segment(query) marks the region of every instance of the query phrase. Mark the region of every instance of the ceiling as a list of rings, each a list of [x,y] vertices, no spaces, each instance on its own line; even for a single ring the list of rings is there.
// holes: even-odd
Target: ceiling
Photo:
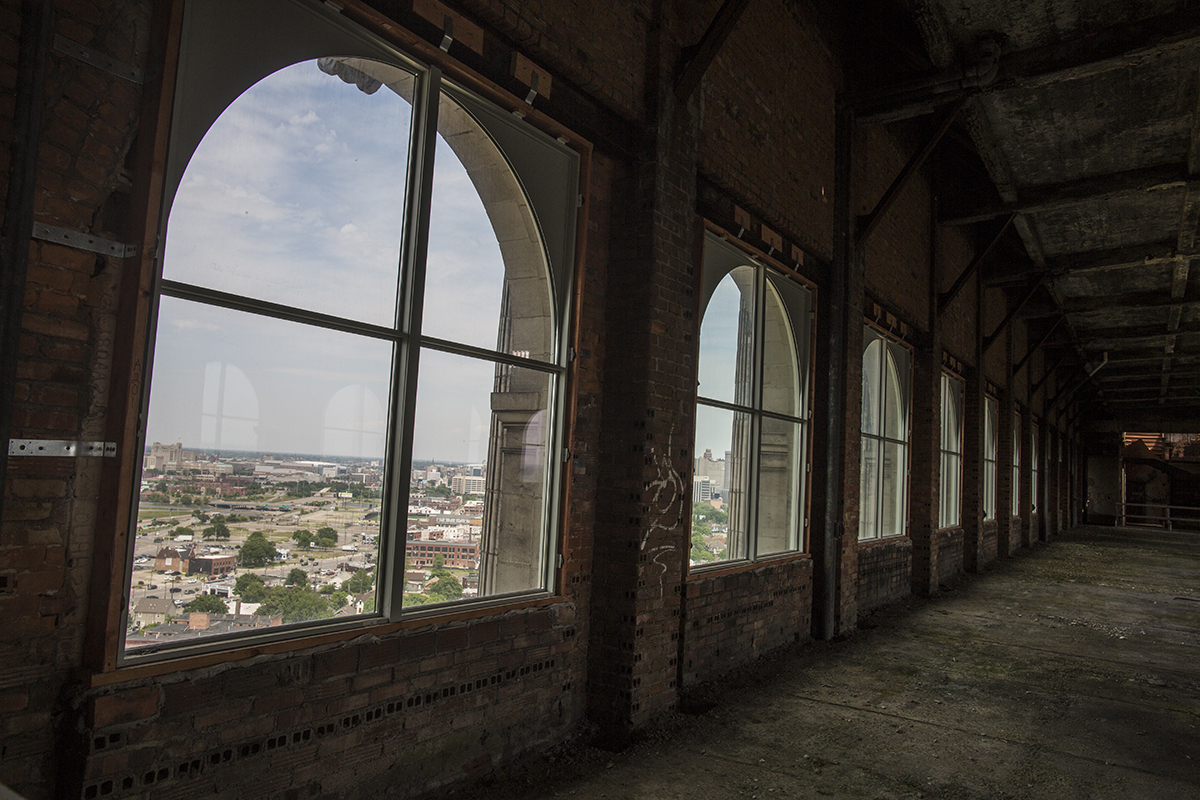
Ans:
[[[904,0],[933,72],[960,78],[957,94],[940,85],[921,110],[928,111],[967,96],[949,140],[972,161],[985,186],[941,204],[942,224],[963,226],[985,246],[1002,230],[1001,243],[980,264],[985,283],[1004,292],[1010,309],[1021,306],[1014,323],[1028,325],[1028,345],[1041,351],[1026,362],[1029,382],[1062,409],[1072,400],[1092,428],[1161,431],[1200,431],[1200,259],[1196,238],[1200,196],[1200,3],[1158,0]],[[971,69],[989,44],[999,47],[998,69]],[[904,98],[910,110],[921,107],[908,93]],[[1054,371],[1057,379],[1041,382],[1044,374]]]

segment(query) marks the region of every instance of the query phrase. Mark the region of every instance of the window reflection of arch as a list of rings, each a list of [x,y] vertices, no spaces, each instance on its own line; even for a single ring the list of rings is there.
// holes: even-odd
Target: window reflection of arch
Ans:
[[[870,327],[865,327],[863,350],[861,441],[860,460],[859,539],[872,539],[903,535],[906,529],[909,383],[909,351],[899,343],[887,339]]]
[[[205,449],[220,450],[256,450],[258,442],[257,429],[259,418],[258,397],[253,385],[242,369],[232,363],[217,361],[208,361],[205,366],[202,392],[200,446]]]
[[[694,453],[714,453],[711,461],[696,460],[694,478],[708,477],[707,489],[693,489],[693,505],[709,501],[709,493],[721,493],[728,519],[726,532],[692,538],[692,566],[715,560],[747,559],[800,549],[803,545],[803,459],[806,448],[807,380],[811,295],[800,285],[751,260],[737,248],[711,235],[706,238],[698,367],[699,378]]]
[[[349,456],[363,458],[381,458],[384,453],[384,444],[386,436],[386,413],[382,404],[373,390],[361,383],[344,386],[332,396],[325,406],[322,454],[334,456]]]

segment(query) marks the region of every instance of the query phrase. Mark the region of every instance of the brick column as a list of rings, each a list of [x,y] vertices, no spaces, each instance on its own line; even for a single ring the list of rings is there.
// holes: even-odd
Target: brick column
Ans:
[[[935,594],[938,584],[938,548],[937,534],[940,506],[940,382],[942,357],[939,337],[935,326],[934,332],[927,337],[929,341],[916,348],[914,359],[910,442],[909,505],[909,533],[912,543],[912,592],[918,596]]]
[[[961,522],[964,535],[964,569],[968,572],[980,572],[983,566],[983,488],[984,472],[983,465],[985,426],[985,384],[980,369],[967,369],[964,392],[963,424],[962,489]]]
[[[648,92],[650,128],[627,181],[614,194],[631,200],[615,211],[606,318],[608,323],[604,385],[600,492],[598,500],[591,618],[594,634],[589,651],[589,713],[611,744],[621,745],[638,726],[676,703],[681,593],[688,539],[696,363],[695,170],[698,124],[695,101],[687,107],[677,104],[670,79],[680,47],[669,7],[657,4],[648,62],[659,66]]]

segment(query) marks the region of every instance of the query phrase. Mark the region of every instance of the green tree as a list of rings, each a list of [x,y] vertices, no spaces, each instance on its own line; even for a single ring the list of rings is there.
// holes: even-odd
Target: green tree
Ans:
[[[713,561],[716,556],[705,541],[705,537],[711,535],[711,531],[709,525],[702,523],[694,523],[691,530],[691,546],[690,559],[694,562],[706,562]]]
[[[452,575],[447,574],[433,583],[427,591],[431,601],[438,602],[460,599],[463,595],[463,588],[460,582]]]
[[[311,532],[305,529],[294,531],[291,538],[300,546],[310,550],[315,538]]]
[[[342,590],[355,594],[360,594],[371,590],[374,584],[374,569],[369,570],[360,570],[356,572],[341,585]]]
[[[189,611],[224,614],[228,612],[228,606],[226,602],[217,596],[208,594],[201,594],[192,599],[184,608],[185,611]]]
[[[164,492],[150,492],[145,497],[146,501],[150,503],[163,504],[169,503],[169,498]]]
[[[238,556],[238,563],[245,567],[262,567],[275,560],[278,556],[278,552],[273,544],[267,540],[262,531],[255,531],[250,534],[240,550]]]
[[[318,545],[322,547],[333,547],[337,545],[338,535],[334,528],[328,526],[324,526],[316,530],[316,537]]]
[[[206,540],[214,539],[223,540],[228,540],[230,537],[230,530],[223,520],[214,518],[213,523],[204,529],[202,537]]]
[[[246,602],[259,602],[265,597],[267,590],[265,583],[262,577],[255,573],[245,573],[237,578],[235,582],[235,590]]]
[[[433,566],[434,570],[443,569],[445,564],[445,559],[444,554],[439,553],[434,555]]]
[[[193,517],[195,517],[199,522],[204,523],[209,522],[210,519],[207,513],[202,510],[197,510],[193,512]]]
[[[308,575],[303,569],[297,568],[293,568],[289,572],[284,585],[308,586]]]
[[[331,605],[336,609],[340,608],[344,606],[349,595],[343,591],[339,590],[332,593],[330,600]]]
[[[269,589],[258,610],[258,614],[271,616],[282,614],[284,623],[293,623],[326,618],[333,616],[329,601],[304,587],[279,587]]]

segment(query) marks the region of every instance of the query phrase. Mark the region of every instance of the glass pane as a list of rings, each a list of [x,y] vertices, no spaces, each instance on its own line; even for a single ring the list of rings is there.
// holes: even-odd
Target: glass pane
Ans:
[[[796,417],[804,416],[804,388],[807,365],[807,348],[808,308],[808,293],[791,282],[773,275],[766,283],[764,317],[762,406],[764,410]]]
[[[989,520],[995,519],[996,513],[996,461],[985,461],[983,467],[983,503],[984,519]]]
[[[553,361],[552,291],[545,253],[537,224],[521,186],[501,152],[475,119],[444,92],[440,97],[437,149],[435,160],[422,333],[447,340],[545,361]]]
[[[763,417],[761,425],[758,478],[757,553],[766,554],[795,550],[801,547],[801,508],[802,488],[801,455],[803,451],[803,425]]]
[[[985,425],[984,448],[984,458],[995,461],[997,457],[997,402],[988,397],[985,401]]]
[[[883,446],[883,462],[881,468],[881,519],[880,530],[882,536],[899,536],[905,534],[905,504],[906,482],[906,445],[884,441]]]
[[[545,496],[550,440],[551,375],[437,351],[422,349],[414,434],[404,606],[544,588],[546,547]]]
[[[909,362],[908,352],[905,348],[889,342],[885,351],[886,357],[884,399],[885,437],[907,442]]]
[[[172,206],[164,254],[164,277],[234,294],[387,326],[395,321],[411,110],[412,74],[364,59],[323,59],[298,63],[268,76],[242,94],[210,128],[188,164]]]
[[[751,417],[747,414],[698,405],[697,410],[694,452],[705,454],[696,459],[693,487],[690,564],[694,565],[715,561],[746,558],[747,553],[748,488],[749,484],[748,466],[750,445]]]
[[[161,299],[151,388],[138,528],[133,548],[127,649],[373,611],[392,352],[391,343],[166,297]]]
[[[734,269],[722,280],[714,292],[704,313],[700,333],[699,366],[699,394],[703,397],[748,406],[752,405],[754,311],[754,268],[743,266]]]
[[[868,327],[865,333],[867,343],[864,350],[861,430],[863,434],[878,435],[882,432],[880,395],[881,391],[881,370],[883,343]]]
[[[959,524],[960,483],[960,458],[955,454],[943,452],[940,460],[939,515],[939,527],[951,527]]]
[[[879,451],[880,445],[879,440],[872,438],[863,438],[861,444],[860,467],[860,518],[859,539],[879,538],[879,489],[880,471]]]

